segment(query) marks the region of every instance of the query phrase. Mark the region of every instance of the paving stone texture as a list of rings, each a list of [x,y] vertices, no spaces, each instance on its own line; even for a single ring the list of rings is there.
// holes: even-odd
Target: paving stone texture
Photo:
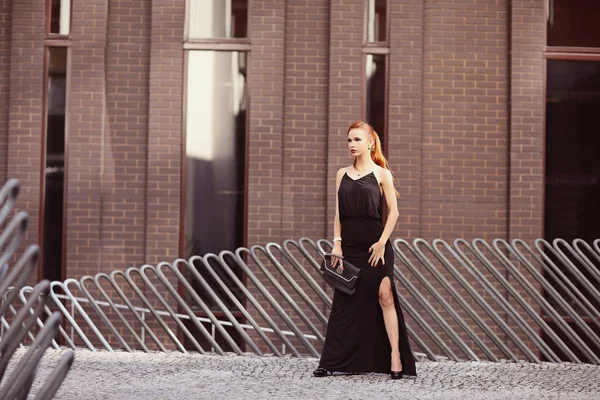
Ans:
[[[77,349],[75,361],[69,374],[55,398],[60,399],[272,399],[514,399],[600,399],[600,366],[582,364],[462,362],[421,362],[417,365],[419,377],[414,380],[391,380],[384,374],[338,375],[321,378],[312,378],[312,371],[318,366],[315,358],[201,355],[196,353],[159,353],[93,352]],[[31,393],[37,393],[37,389],[59,359],[61,350],[47,350]],[[12,366],[25,350],[20,350],[11,361]]]

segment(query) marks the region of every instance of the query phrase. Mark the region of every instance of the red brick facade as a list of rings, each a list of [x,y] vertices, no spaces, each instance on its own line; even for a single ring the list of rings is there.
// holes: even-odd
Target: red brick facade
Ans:
[[[388,155],[400,195],[400,217],[393,238],[520,238],[527,241],[543,236],[543,193],[545,0],[445,0],[439,1],[389,0]],[[185,8],[184,0],[110,0],[74,1],[72,12],[70,88],[68,103],[67,163],[66,276],[74,277],[173,260],[180,255],[182,146],[184,142],[185,74],[184,32]],[[345,137],[347,126],[363,114],[365,0],[251,0],[249,16],[250,66],[248,76],[249,98],[247,180],[247,246],[302,237],[331,238],[335,196],[335,170],[350,163]],[[44,0],[0,0],[0,179],[17,178],[22,184],[19,208],[30,213],[29,243],[38,241],[44,62]]]

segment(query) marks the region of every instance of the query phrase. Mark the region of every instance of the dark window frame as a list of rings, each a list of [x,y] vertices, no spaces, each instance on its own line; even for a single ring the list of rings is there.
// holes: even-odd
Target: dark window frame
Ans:
[[[46,38],[57,39],[67,39],[71,38],[72,27],[73,19],[73,0],[69,0],[70,13],[69,14],[69,33],[66,35],[62,35],[59,33],[52,33],[51,30],[52,6],[52,0],[46,0],[45,5],[45,34]]]
[[[552,46],[548,45],[548,27],[547,22],[544,25],[544,37],[543,64],[543,100],[544,104],[543,115],[543,127],[544,137],[542,153],[543,161],[542,175],[544,180],[542,187],[543,204],[542,205],[542,214],[544,218],[542,221],[542,232],[545,232],[546,220],[545,221],[546,201],[546,164],[547,150],[546,146],[547,138],[547,107],[546,103],[547,99],[548,83],[548,60],[562,60],[583,61],[600,62],[600,47],[566,46]],[[548,323],[553,323],[552,318],[545,316],[541,309],[539,315]],[[545,15],[548,16],[548,12],[549,2],[545,2]],[[584,323],[592,323],[591,319],[587,317],[583,317]],[[574,321],[567,317],[566,322],[571,326]],[[538,356],[543,360],[543,355],[538,350]],[[540,334],[544,340],[544,333],[540,329]],[[545,272],[543,277],[547,278]],[[542,295],[545,291],[541,289]]]
[[[390,41],[391,1],[386,0],[386,41],[367,42],[368,28],[368,12],[369,0],[364,0],[364,17],[363,36],[362,57],[361,55],[362,65],[361,69],[362,77],[361,115],[364,120],[369,123],[367,112],[368,108],[367,104],[368,100],[368,81],[366,77],[366,64],[368,55],[383,55],[385,58],[385,83],[384,114],[384,131],[380,138],[383,143],[382,150],[383,154],[387,159],[389,152],[389,85],[390,63],[390,49],[389,45]]]

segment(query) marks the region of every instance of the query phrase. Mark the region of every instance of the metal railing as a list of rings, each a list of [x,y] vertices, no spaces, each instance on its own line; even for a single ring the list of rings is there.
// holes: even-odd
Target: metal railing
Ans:
[[[28,247],[9,270],[9,263],[15,254],[25,235],[28,220],[26,212],[18,212],[6,225],[5,229],[0,234],[0,311],[2,327],[2,334],[0,342],[0,399],[27,399],[35,379],[37,368],[44,353],[58,332],[62,318],[61,313],[50,313],[34,336],[34,326],[36,322],[40,323],[40,317],[44,311],[51,287],[49,281],[42,281],[31,289],[29,298],[22,302],[21,307],[14,307],[13,302],[36,266],[40,248],[36,246]],[[67,351],[63,355],[46,380],[37,392],[35,399],[51,399],[61,385],[69,370],[74,358],[73,351]],[[4,226],[15,205],[20,186],[16,180],[10,180],[0,190],[0,226]],[[17,350],[29,338],[28,348],[19,358],[9,375],[7,373],[9,363]],[[5,317],[9,309],[12,314],[10,323]]]
[[[51,283],[49,293],[51,300],[41,313],[46,317],[57,311],[65,318],[51,346],[111,350],[117,348],[131,351],[172,350],[224,354],[228,352],[319,357],[333,293],[323,280],[320,272],[321,254],[332,250],[330,241],[302,238],[259,246],[160,263]],[[491,241],[458,239],[453,242],[397,239],[393,243],[396,264],[394,270],[400,303],[407,319],[407,329],[415,352],[432,360],[443,358],[455,360],[516,360],[587,363],[600,364],[600,272],[600,240],[589,244],[579,239],[569,243],[563,240],[547,241],[539,239],[530,244],[518,239],[509,243],[501,239]],[[35,288],[21,287],[14,299],[23,308],[34,294]],[[0,327],[7,326],[6,319],[17,311],[10,307],[0,318]],[[41,317],[35,320],[39,328],[47,325]]]

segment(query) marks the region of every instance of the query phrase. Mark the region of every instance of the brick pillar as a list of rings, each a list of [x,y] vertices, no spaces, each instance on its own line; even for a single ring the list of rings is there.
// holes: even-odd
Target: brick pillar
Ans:
[[[340,0],[332,0],[330,8],[330,53],[328,127],[327,190],[327,237],[331,238],[333,234],[333,220],[335,213],[335,177],[338,169],[351,164],[352,160],[348,150],[346,139],[348,126],[354,121],[362,117],[362,98],[364,73],[362,49],[364,29],[365,2],[361,0],[344,1]]]
[[[104,189],[113,179],[104,176],[103,162],[105,155],[103,149],[104,135],[107,130],[104,126],[105,120],[104,99],[105,71],[105,58],[107,11],[105,0],[93,0],[84,2],[74,2],[72,8],[72,33],[73,43],[71,57],[71,88],[68,111],[69,125],[68,139],[66,143],[67,222],[66,226],[67,236],[66,256],[67,260],[67,276],[75,277],[99,272],[103,264],[101,214]]]
[[[327,171],[323,168],[327,161],[327,131],[329,23],[329,2],[325,0],[294,0],[287,2],[285,48],[285,85],[284,108],[285,117],[283,141],[283,207],[282,211],[285,216],[281,229],[283,239],[305,236],[315,239],[329,236],[325,219],[326,215]]]
[[[389,163],[396,179],[396,188],[400,192],[399,207],[400,216],[392,238],[405,238],[410,239],[421,236],[421,171],[422,143],[423,59],[423,2],[416,0],[407,1],[395,0],[391,2],[390,48],[388,101]]]
[[[10,67],[12,16],[11,0],[0,0],[0,186],[4,184],[7,179],[7,174],[9,122]]]
[[[476,237],[487,239],[506,236],[507,113],[506,109],[508,80],[507,61],[507,9],[505,3],[492,0],[445,0],[425,4],[425,28],[423,100],[423,143],[422,236],[427,239],[440,238],[452,239],[459,236],[469,239]]]
[[[511,61],[511,88],[510,171],[510,194],[509,225],[510,239],[519,238],[528,241],[543,236],[544,182],[543,176],[544,158],[544,63],[543,53],[545,45],[545,15],[544,2],[532,0],[512,0]]]
[[[18,211],[26,211],[29,215],[26,245],[38,243],[40,192],[40,163],[42,132],[43,85],[44,67],[43,57],[44,51],[44,20],[45,10],[44,2],[37,0],[12,0],[11,50],[10,55],[10,104],[8,110],[8,161],[7,176],[18,179],[22,185],[17,206]],[[31,279],[31,283],[38,281],[35,274]],[[21,250],[26,247],[21,244]]]
[[[249,113],[248,162],[248,205],[247,214],[248,222],[246,242],[248,246],[259,244],[263,245],[271,241],[280,242],[282,238],[281,230],[282,224],[282,148],[283,112],[285,3],[266,0],[255,0],[251,3],[250,18],[250,31],[252,44],[249,74],[249,90],[251,97]]]
[[[544,147],[545,135],[544,60],[543,53],[545,46],[545,2],[530,0],[512,0],[511,5],[511,27],[510,38],[511,42],[510,145],[510,154],[508,240],[519,238],[530,244],[536,239],[543,236],[544,184]],[[529,295],[518,285],[517,290],[539,314],[539,307],[535,306]],[[529,324],[531,320],[515,301],[510,302]],[[527,343],[531,342],[511,320],[510,326],[518,332],[521,339]],[[520,353],[511,342],[511,348],[516,354]],[[522,267],[522,273],[529,277]],[[515,283],[513,278],[510,283]]]
[[[152,0],[150,63],[150,84],[148,146],[146,263],[155,264],[161,261],[171,261],[179,256],[180,211],[182,118],[183,54],[183,24],[185,12],[185,2],[176,0]]]

